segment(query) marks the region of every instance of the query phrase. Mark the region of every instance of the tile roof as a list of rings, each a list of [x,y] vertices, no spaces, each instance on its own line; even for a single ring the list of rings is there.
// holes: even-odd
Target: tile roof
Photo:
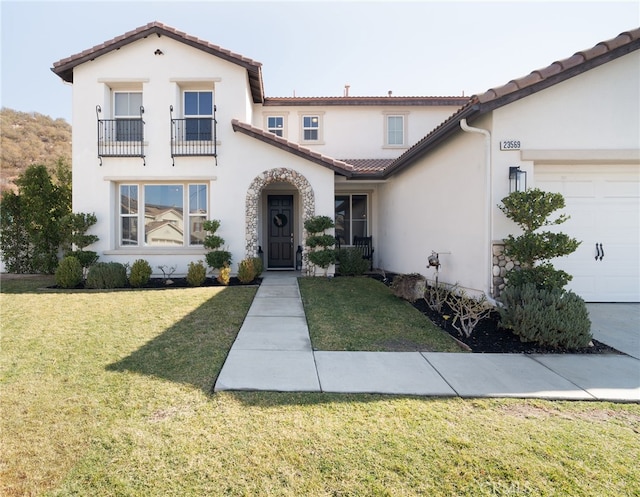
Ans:
[[[341,97],[266,97],[263,104],[265,106],[386,106],[459,106],[463,105],[469,101],[469,97],[453,96],[440,96],[436,97],[418,96],[381,96],[377,97],[365,96],[345,96]]]
[[[640,49],[640,27],[623,33],[612,39],[601,42],[589,49],[578,52],[572,56],[555,62],[526,76],[512,80],[504,85],[490,89],[479,95],[472,96],[466,104],[390,164],[381,175],[386,178],[411,164],[440,143],[461,130],[460,121],[467,118],[470,122],[484,114],[571,78],[636,50]]]
[[[247,69],[254,103],[262,103],[264,99],[264,89],[262,77],[261,63],[187,34],[165,24],[155,21],[76,54],[55,62],[51,70],[66,82],[73,82],[73,69],[79,65],[118,49],[130,43],[154,34],[171,38],[243,67]]]
[[[367,174],[378,174],[383,172],[395,159],[342,159],[342,161],[352,166],[353,168],[354,175]]]
[[[354,170],[353,166],[342,161],[326,156],[293,142],[287,140],[272,133],[246,123],[233,119],[232,124],[234,132],[240,132],[276,147],[298,156],[333,170],[337,173],[349,177],[353,175]]]

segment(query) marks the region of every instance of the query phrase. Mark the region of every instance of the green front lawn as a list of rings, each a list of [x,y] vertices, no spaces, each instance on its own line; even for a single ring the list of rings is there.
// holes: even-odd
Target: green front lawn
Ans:
[[[238,287],[142,291],[78,292],[38,292],[35,283],[17,290],[11,281],[1,281],[0,390],[0,495],[95,496],[289,496],[376,495],[483,496],[510,495],[633,496],[640,487],[640,405],[597,402],[558,402],[527,400],[472,400],[363,395],[227,392],[212,395],[210,391],[256,290]]]
[[[430,321],[409,303],[398,298],[382,283],[367,277],[339,277],[330,279],[324,278],[300,278],[299,283],[313,347],[317,350],[334,351],[420,351],[463,352],[453,339]]]

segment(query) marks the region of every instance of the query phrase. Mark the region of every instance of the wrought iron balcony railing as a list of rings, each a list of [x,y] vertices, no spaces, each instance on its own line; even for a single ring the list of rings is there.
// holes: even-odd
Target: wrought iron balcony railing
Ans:
[[[140,118],[134,118],[100,119],[101,108],[98,104],[96,107],[96,112],[98,119],[98,156],[102,165],[102,157],[141,157],[145,162],[144,143],[144,122],[141,115],[144,113],[144,108],[140,106]]]
[[[214,105],[212,117],[197,117],[177,119],[173,117],[173,106],[170,106],[171,126],[171,156],[175,166],[175,157],[194,156],[206,156],[217,157],[217,131],[216,108]]]

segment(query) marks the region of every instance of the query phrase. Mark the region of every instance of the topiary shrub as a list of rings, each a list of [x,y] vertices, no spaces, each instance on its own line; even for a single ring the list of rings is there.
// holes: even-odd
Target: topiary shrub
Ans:
[[[250,283],[256,279],[257,273],[254,263],[254,258],[248,258],[250,259],[245,259],[238,263],[238,272],[237,276],[239,281],[244,284]]]
[[[336,241],[334,236],[325,233],[326,230],[335,227],[334,221],[329,216],[315,216],[308,219],[304,222],[304,227],[310,235],[306,238],[305,245],[311,249],[308,255],[308,260],[313,264],[323,269],[325,277],[327,275],[329,266],[335,262],[335,251],[332,247],[334,246]]]
[[[137,288],[142,287],[147,284],[150,278],[152,273],[152,269],[150,265],[146,260],[142,259],[138,259],[132,264],[129,278],[129,282],[132,287]]]
[[[55,274],[55,279],[56,283],[59,287],[68,289],[78,287],[83,279],[83,268],[79,260],[73,256],[66,256],[59,264]]]
[[[369,261],[362,257],[362,253],[359,249],[350,247],[338,250],[336,253],[336,259],[339,264],[337,270],[339,274],[347,276],[356,276],[363,275],[369,268]]]
[[[552,220],[551,214],[557,210],[565,207],[564,197],[559,193],[546,192],[539,189],[531,189],[524,191],[517,191],[502,199],[501,211],[521,228],[522,234],[516,237],[509,235],[505,240],[505,254],[513,260],[519,261],[522,269],[507,272],[507,286],[517,286],[528,283],[533,283],[540,289],[562,288],[572,279],[571,275],[561,270],[556,270],[550,262],[551,259],[573,253],[581,243],[565,234],[539,230],[544,227],[563,224],[568,218],[564,213]]]
[[[204,265],[203,261],[198,261],[196,262],[190,262],[188,266],[188,270],[186,278],[187,282],[190,286],[198,287],[203,285],[206,280],[206,268]]]
[[[89,268],[86,283],[86,287],[94,289],[101,289],[124,288],[127,284],[127,280],[126,269],[124,265],[116,262],[98,262]]]
[[[207,233],[204,240],[204,247],[210,250],[205,256],[208,266],[215,270],[218,270],[217,280],[223,284],[228,285],[230,278],[230,269],[232,254],[228,251],[219,249],[225,243],[224,239],[215,233],[220,227],[220,220],[208,220],[204,222],[204,229]],[[223,270],[225,273],[223,276]]]
[[[519,286],[507,286],[501,296],[505,307],[499,309],[502,326],[510,329],[518,336],[522,342],[536,342],[541,345],[557,348],[567,348],[572,349],[586,347],[593,338],[590,331],[591,325],[584,300],[574,293],[555,288],[550,290],[538,288],[532,282]]]

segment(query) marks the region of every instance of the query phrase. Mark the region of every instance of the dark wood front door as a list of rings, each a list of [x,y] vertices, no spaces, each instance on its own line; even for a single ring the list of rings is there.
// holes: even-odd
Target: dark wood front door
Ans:
[[[293,214],[293,195],[269,195],[268,198],[268,267],[271,268],[293,268],[294,266]]]

